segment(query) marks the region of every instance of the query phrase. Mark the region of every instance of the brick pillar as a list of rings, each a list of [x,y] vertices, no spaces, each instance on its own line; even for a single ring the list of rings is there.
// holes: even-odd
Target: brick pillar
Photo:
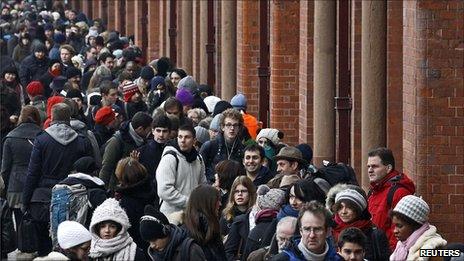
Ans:
[[[148,25],[147,24],[148,32],[148,46],[146,58],[148,64],[152,60],[161,57],[160,53],[161,35],[162,32],[167,32],[167,28],[161,27],[165,25],[166,18],[162,16],[155,16],[150,14],[157,14],[158,10],[162,11],[161,7],[164,1],[163,2],[157,1],[147,1],[148,13],[147,17]]]
[[[151,24],[153,24],[153,26],[157,26],[158,30],[158,35],[152,35],[158,37],[152,41],[157,41],[159,44],[159,54],[155,57],[167,56],[166,45],[167,44],[166,40],[168,29],[167,25],[168,19],[166,12],[166,1],[148,1],[149,10],[149,14],[156,13],[154,12],[158,11],[158,17],[161,19],[157,19],[151,15],[148,16],[149,22]],[[149,37],[149,49],[151,45],[150,42],[151,37]]]
[[[136,19],[134,28],[135,44],[140,47],[144,56],[146,62],[148,58],[148,39],[149,35],[154,33],[152,31],[148,31],[148,20],[147,16],[148,12],[148,6],[146,0],[139,0],[134,2],[134,11]]]
[[[199,1],[200,9],[199,13],[200,24],[200,28],[199,51],[199,59],[200,63],[199,74],[198,82],[203,83],[207,83],[208,77],[207,79],[208,73],[208,59],[206,49],[206,45],[208,42],[208,1]]]
[[[313,145],[313,79],[314,47],[313,49],[314,41],[314,2],[310,1],[300,1],[300,26],[301,30],[299,42],[300,47],[299,52],[299,101],[300,105],[299,114],[299,143],[307,143]]]
[[[192,75],[197,82],[199,82],[200,78],[200,43],[201,45],[200,38],[200,1],[193,1],[193,5],[192,14],[193,21],[192,40],[191,44],[192,48]]]
[[[126,22],[125,15],[126,1],[124,0],[115,0],[115,11],[116,9],[115,16],[115,29],[121,33],[121,34],[125,34]]]
[[[271,98],[270,111],[271,127],[279,129],[285,133],[284,142],[294,145],[298,142],[299,116],[299,99],[298,92],[299,77],[298,73],[299,67],[299,35],[299,1],[271,1],[270,12],[270,58],[271,75],[270,82],[270,94]]]
[[[125,36],[129,36],[134,35],[135,31],[135,22],[133,21],[136,21],[141,18],[135,16],[135,5],[137,1],[133,0],[125,0],[125,8],[124,12],[125,18],[125,30],[126,31],[122,32]]]
[[[116,28],[116,1],[108,1],[107,4],[108,4],[107,9],[108,16],[107,24],[107,28],[111,30],[117,29]]]
[[[464,242],[464,236],[464,172],[464,44],[463,40],[464,30],[462,19],[464,11],[464,3],[458,0],[453,1],[403,1],[403,22],[404,26],[403,37],[403,145],[404,151],[403,156],[404,170],[407,174],[412,176],[416,184],[416,193],[424,198],[431,208],[430,221],[448,242]]]
[[[87,19],[92,19],[91,12],[90,10],[92,9],[92,4],[91,2],[87,0],[83,0],[82,3],[82,12],[89,18]]]
[[[222,33],[220,32],[222,31],[221,18],[222,15],[221,10],[222,1],[214,1],[215,17],[215,38],[216,42],[215,49],[216,53],[215,58],[215,73],[216,77],[215,94],[217,97],[221,97],[222,93],[221,86],[222,81],[221,74],[221,69],[222,65],[221,58],[222,54],[221,49],[221,42],[222,44],[221,37]]]
[[[221,78],[221,95],[222,99],[229,101],[235,95],[236,89],[236,13],[237,3],[234,1],[223,1],[221,4],[221,46]]]
[[[177,35],[176,40],[177,60],[177,67],[182,68],[183,68],[182,57],[183,53],[182,44],[182,37],[183,39],[182,30],[183,32],[182,23],[182,2],[184,1],[178,0],[176,2],[177,18],[176,16],[177,26]],[[189,74],[192,72],[186,72]]]
[[[182,67],[191,76],[193,72],[193,65],[192,67],[193,59],[193,44],[194,46],[193,37],[193,1],[180,1],[181,5],[181,14],[180,18],[181,32],[182,37],[181,38],[181,44],[180,46],[182,50],[181,56],[180,56]]]
[[[258,116],[259,83],[258,72],[260,52],[259,37],[260,30],[259,21],[259,1],[238,1],[237,4],[237,92],[243,93],[247,98],[247,112],[255,116]]]
[[[100,0],[99,12],[98,17],[102,19],[105,25],[108,21],[108,1],[112,2],[112,0]]]
[[[92,0],[92,7],[93,15],[93,19],[101,18],[100,15],[101,4],[101,0]]]

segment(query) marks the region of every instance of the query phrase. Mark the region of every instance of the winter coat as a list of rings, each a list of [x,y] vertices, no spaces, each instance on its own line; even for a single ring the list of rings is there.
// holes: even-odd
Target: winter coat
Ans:
[[[152,183],[155,193],[154,194],[154,202],[151,203],[155,206],[155,208],[159,209],[159,197],[157,193],[157,189],[156,174],[156,170],[161,160],[161,158],[165,145],[166,144],[161,144],[156,142],[155,140],[152,140],[145,145],[139,148],[140,155],[139,162],[146,168],[150,178],[150,182]]]
[[[146,112],[148,108],[147,107],[146,103],[143,101],[141,101],[136,103],[132,102],[127,102],[125,105],[126,114],[130,120],[137,112]]]
[[[47,98],[41,95],[35,96],[37,97],[32,98],[31,105],[38,109],[40,116],[41,122],[44,123],[47,117],[46,111],[47,103]]]
[[[254,183],[255,187],[259,187],[259,185],[266,184],[275,176],[275,172],[274,174],[270,169],[265,166],[261,166],[258,173],[256,177],[253,181],[253,185]]]
[[[236,217],[231,227],[226,241],[224,245],[226,253],[227,260],[238,260],[236,259],[242,260],[242,255],[244,252],[247,239],[250,231],[249,229],[250,225],[249,218],[250,213],[247,213]]]
[[[52,92],[52,88],[51,90],[50,85],[51,84],[54,78],[54,77],[50,72],[48,69],[47,73],[46,73],[40,77],[38,81],[40,81],[41,82],[44,89],[44,96],[47,98],[49,98]]]
[[[15,115],[19,116],[20,115],[21,107],[21,102],[20,97],[16,91],[12,88],[8,86],[2,81],[0,79],[0,99],[2,107],[6,108],[7,112],[8,112],[8,116]]]
[[[27,86],[31,81],[36,80],[37,80],[47,72],[48,68],[48,64],[49,60],[48,57],[44,57],[44,58],[40,60],[35,57],[33,52],[32,54],[28,56],[21,62],[20,66],[19,75],[20,81],[23,86]]]
[[[30,45],[26,46],[21,45],[19,44],[14,48],[12,57],[16,64],[19,65],[24,58],[31,54]]]
[[[0,198],[0,248],[2,257],[8,253],[14,251],[16,248],[16,234],[14,228],[12,213],[12,209],[8,205],[5,199]]]
[[[8,193],[7,197],[11,208],[21,208],[17,205],[22,203],[20,196],[23,190],[24,184],[26,179],[28,167],[35,138],[42,130],[38,125],[31,123],[21,123],[6,136],[3,147],[4,152],[2,160],[1,174],[8,189]]]
[[[155,109],[159,107],[165,100],[171,96],[170,94],[166,92],[161,92],[159,95],[158,92],[155,90],[149,92],[147,98],[148,109],[148,113],[151,115]]]
[[[134,242],[142,249],[146,249],[149,245],[148,242],[144,241],[140,236],[139,227],[140,219],[144,214],[144,210],[145,206],[153,203],[155,192],[150,178],[146,177],[145,179],[129,187],[120,187],[116,188],[116,198],[119,198],[120,205],[126,212],[129,218],[131,226],[128,230],[129,235],[133,238]]]
[[[103,125],[97,124],[95,124],[94,127],[93,131],[92,131],[94,135],[100,149],[102,149],[102,146],[114,135],[115,131],[110,129]]]
[[[171,213],[185,209],[191,191],[200,184],[206,183],[205,166],[201,156],[192,148],[192,153],[196,153],[195,157],[192,162],[188,163],[186,156],[179,151],[177,143],[165,147],[161,160],[156,171],[157,191],[160,198],[163,201],[160,208],[160,211],[167,215]],[[172,152],[176,154],[177,158],[173,155],[168,153]]]
[[[68,125],[64,123],[56,123],[49,127],[42,133],[36,137],[32,151],[23,193],[23,204],[27,206],[30,202],[35,188],[51,188],[66,177],[72,169],[73,163],[80,158],[86,156],[91,156],[92,148],[90,143],[84,136],[80,135]]]
[[[236,138],[234,146],[228,145],[228,147],[232,147],[230,151],[226,148],[225,138],[221,132],[216,139],[208,141],[201,146],[200,153],[205,161],[207,180],[213,184],[214,180],[215,166],[221,161],[229,159],[242,163],[244,152],[244,146],[241,142],[239,137]]]
[[[220,225],[221,235],[224,236],[228,235],[231,227],[233,223],[233,219],[229,222],[224,215],[221,215],[220,221]],[[238,208],[234,207],[233,210],[233,216],[234,218],[240,215],[246,214],[246,210],[245,212],[240,211]]]
[[[49,53],[49,55],[48,55],[50,59],[60,60],[60,53],[59,48],[60,50],[60,44],[56,44],[56,42],[50,50]]]
[[[394,225],[392,224],[391,220],[388,216],[389,211],[394,208],[401,198],[407,195],[414,194],[415,190],[414,182],[406,175],[393,170],[380,181],[375,184],[371,184],[368,200],[368,208],[369,212],[372,216],[372,221],[377,227],[385,232],[389,241],[391,250],[393,250],[396,246],[397,241],[393,234]],[[390,209],[387,203],[387,197],[389,190],[393,184],[392,179],[398,179],[397,184],[398,182],[399,187],[394,194]]]
[[[268,230],[270,226],[272,226],[276,216],[277,212],[278,211],[267,209],[266,208],[265,212],[258,212],[256,216],[256,226],[249,232],[248,237],[246,241],[245,248],[242,256],[242,260],[246,260],[250,253],[260,248],[262,240]]]
[[[81,121],[76,119],[72,119],[70,122],[71,127],[79,134],[83,135],[83,136],[87,137],[92,147],[92,152],[97,168],[101,168],[101,161],[102,163],[100,148],[96,139],[94,135],[91,131],[87,129],[87,127],[85,123]]]
[[[421,261],[426,260],[430,259],[425,257],[420,257],[420,249],[438,249],[447,245],[447,241],[442,238],[437,232],[436,226],[430,225],[429,229],[424,232],[417,240],[414,244],[409,250],[408,253],[407,260],[419,260]]]
[[[298,260],[302,260],[302,261],[306,260],[304,256],[298,248],[298,245],[300,241],[299,239],[297,240],[292,240],[287,248],[283,250],[284,251],[280,253],[271,258],[272,261],[277,261]],[[343,261],[343,258],[341,256],[337,255],[336,251],[333,247],[332,248],[330,243],[328,244],[329,248],[324,260],[329,261]]]
[[[247,256],[247,261],[258,261],[269,260],[274,256],[278,254],[279,249],[275,235],[272,238],[270,245],[265,246],[258,249],[250,253],[248,257]]]

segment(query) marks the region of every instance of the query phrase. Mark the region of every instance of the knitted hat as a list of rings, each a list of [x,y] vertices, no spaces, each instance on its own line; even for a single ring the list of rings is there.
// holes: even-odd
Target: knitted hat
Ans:
[[[272,142],[275,146],[279,144],[280,140],[280,139],[278,136],[279,130],[270,128],[265,128],[267,129],[262,129],[258,134],[256,138],[256,142],[257,141],[261,138],[266,138]]]
[[[206,84],[202,84],[198,85],[198,92],[201,93],[205,93],[207,97],[208,96],[211,96],[213,94],[213,90],[212,90],[211,86],[210,86]]]
[[[28,94],[33,97],[37,96],[38,95],[43,95],[44,89],[42,83],[38,81],[32,81],[27,85],[26,90],[27,94]]]
[[[129,102],[134,94],[138,92],[139,92],[138,86],[133,82],[129,81],[123,85],[123,92],[124,100],[125,102]]]
[[[58,63],[59,64],[61,63],[59,59],[50,59],[48,63],[48,67],[51,68],[54,64]]]
[[[149,81],[154,77],[154,71],[152,67],[148,66],[144,66],[141,70],[140,75],[141,78],[146,80]]]
[[[213,117],[221,113],[230,108],[233,108],[231,104],[229,102],[221,100],[222,101],[217,102],[214,108],[213,113]]]
[[[102,97],[101,99],[101,94],[97,92],[93,92],[88,94],[87,95],[87,104],[90,105],[95,105],[93,106],[100,104]]]
[[[150,90],[157,90],[157,86],[160,84],[163,85],[165,84],[165,80],[164,77],[160,76],[155,76],[154,78],[153,76],[150,82]]]
[[[189,75],[181,79],[178,84],[178,88],[184,88],[189,90],[191,92],[189,93],[195,94],[198,90],[198,85],[195,81],[192,76]]]
[[[57,92],[61,92],[64,88],[65,83],[66,85],[67,79],[67,78],[63,76],[59,76],[55,77],[50,85],[51,89]]]
[[[169,222],[167,218],[164,214],[157,210],[151,205],[146,205],[144,211],[145,215],[140,218],[140,225],[139,229],[141,238],[146,241],[151,241],[157,239],[166,238],[170,233],[170,227]]]
[[[41,43],[38,43],[37,45],[36,43],[33,49],[33,53],[38,52],[40,52],[47,53],[48,51],[45,45]]]
[[[304,164],[308,163],[303,159],[302,154],[298,149],[294,147],[289,146],[281,149],[277,155],[275,156],[275,160],[277,161],[281,159],[292,161],[297,161],[300,163]]]
[[[395,207],[393,211],[400,213],[410,218],[420,224],[423,224],[428,221],[428,216],[430,212],[430,209],[428,205],[422,198],[412,195],[407,195],[400,200]]]
[[[214,117],[211,122],[210,125],[210,130],[216,131],[220,131],[220,125],[223,115],[221,114],[219,114],[215,116]]]
[[[89,156],[85,156],[85,157],[80,158],[75,162],[74,163],[72,167],[73,169],[74,170],[81,173],[89,174],[94,172],[97,168],[94,158]]]
[[[128,217],[126,213],[121,207],[116,199],[112,198],[108,198],[101,204],[96,208],[92,216],[90,224],[90,231],[95,234],[95,226],[102,222],[107,221],[113,221],[121,225],[122,228],[119,234],[127,232],[127,229],[131,227]]]
[[[81,99],[82,102],[83,100],[83,96],[80,90],[76,89],[73,89],[69,90],[66,94],[66,98],[77,98]]]
[[[310,145],[304,143],[296,146],[297,149],[300,150],[303,156],[303,158],[309,162],[311,162],[313,157],[313,152],[311,147],[310,146]]]
[[[363,195],[362,195],[358,192],[356,190],[350,189],[346,189],[337,193],[335,199],[335,203],[338,203],[339,201],[344,199],[349,200],[355,204],[361,210],[360,212],[364,211],[367,207],[367,202]]]
[[[57,239],[59,246],[63,249],[69,249],[79,245],[86,242],[91,241],[91,235],[89,231],[81,224],[79,222],[66,220],[60,223],[57,230]]]
[[[113,121],[114,121],[116,117],[115,113],[111,107],[109,106],[104,106],[98,110],[95,116],[95,122],[96,124],[105,125],[105,126],[109,124]]]
[[[66,73],[66,78],[69,79],[74,77],[77,76],[81,77],[82,76],[81,71],[77,68],[73,66],[71,66],[67,68]]]
[[[281,206],[285,203],[285,193],[283,190],[279,189],[271,189],[266,185],[260,185],[257,190],[257,205],[261,210],[266,209],[280,210]]]
[[[184,88],[181,88],[177,90],[176,95],[176,99],[178,99],[181,103],[183,106],[192,105],[193,103],[194,98],[192,94],[188,89]]]
[[[246,110],[247,106],[247,100],[245,96],[243,94],[239,93],[240,94],[236,94],[231,100],[231,102],[230,102],[233,107],[240,110]]]
[[[117,50],[114,50],[112,54],[114,55],[116,59],[120,59],[122,57],[123,53],[124,52],[120,49],[115,49]]]
[[[54,42],[58,44],[62,44],[65,43],[66,39],[66,36],[64,34],[60,33],[55,33],[57,34],[54,34],[53,38]]]
[[[210,140],[210,138],[208,130],[200,126],[197,126],[194,128],[196,132],[196,138],[199,142],[203,144]]]
[[[213,113],[215,107],[218,102],[222,100],[218,97],[214,96],[209,96],[203,99],[204,102],[207,107],[209,113]]]

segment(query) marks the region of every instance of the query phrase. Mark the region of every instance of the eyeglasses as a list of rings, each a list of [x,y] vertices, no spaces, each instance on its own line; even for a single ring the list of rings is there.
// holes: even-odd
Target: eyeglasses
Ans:
[[[319,235],[323,234],[324,230],[324,228],[322,227],[302,227],[301,229],[302,233],[309,234],[314,233],[315,235]]]
[[[235,129],[240,127],[240,124],[234,124],[229,123],[225,124],[225,127],[231,129],[231,128],[235,128]]]
[[[236,190],[235,189],[234,194],[244,194],[248,193],[248,190]]]

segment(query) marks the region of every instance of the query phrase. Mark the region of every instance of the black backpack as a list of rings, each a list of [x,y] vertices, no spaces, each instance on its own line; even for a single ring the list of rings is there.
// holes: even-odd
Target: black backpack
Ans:
[[[321,178],[325,180],[332,186],[334,186],[341,183],[346,184],[350,184],[359,186],[355,173],[352,167],[346,164],[342,163],[337,163],[329,162],[329,163],[318,169],[318,171],[312,175],[312,176]]]

